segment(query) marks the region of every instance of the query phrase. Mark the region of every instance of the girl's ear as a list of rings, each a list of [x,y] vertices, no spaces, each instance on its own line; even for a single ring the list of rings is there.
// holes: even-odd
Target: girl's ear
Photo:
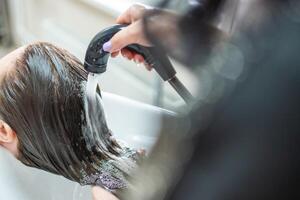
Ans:
[[[8,124],[1,120],[0,121],[0,146],[4,147],[7,150],[11,153],[16,157],[18,157],[19,153],[18,146],[18,140],[17,136],[15,132]]]
[[[16,138],[16,134],[13,130],[8,124],[1,120],[0,121],[0,144],[9,144],[15,142]]]

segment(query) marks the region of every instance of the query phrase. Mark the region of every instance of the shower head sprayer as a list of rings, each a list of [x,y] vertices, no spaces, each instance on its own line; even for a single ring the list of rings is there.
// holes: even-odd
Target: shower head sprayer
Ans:
[[[164,81],[169,81],[174,88],[181,97],[187,102],[188,102],[192,99],[192,95],[188,91],[180,82],[176,77],[176,72],[169,59],[166,54],[162,54],[160,50],[154,47],[145,47],[141,45],[137,44],[132,44],[125,47],[129,50],[141,55],[150,66],[155,69],[155,70]],[[103,44],[107,42],[118,32],[128,25],[121,25],[117,24],[107,28],[97,33],[91,41],[87,49],[84,62],[84,67],[88,72],[97,74],[102,73],[106,71],[108,61],[110,53],[103,50]],[[173,80],[175,80],[173,84]]]

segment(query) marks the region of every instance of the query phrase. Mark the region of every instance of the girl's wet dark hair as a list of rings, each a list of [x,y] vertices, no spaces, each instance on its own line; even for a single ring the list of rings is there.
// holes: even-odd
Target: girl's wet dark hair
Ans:
[[[83,68],[81,62],[76,58],[66,51],[48,43],[41,42],[32,44],[26,47],[22,56],[17,60],[15,68],[4,76],[0,86],[0,119],[4,121],[10,125],[12,129],[16,132],[19,144],[19,154],[18,159],[24,164],[58,174],[74,181],[79,182],[82,177],[82,173],[91,174],[97,171],[102,160],[108,159],[111,155],[118,155],[118,143],[109,140],[110,133],[105,121],[98,125],[106,141],[102,141],[106,148],[106,151],[100,146],[95,145],[89,148],[83,135],[83,131],[89,131],[85,128],[86,123],[84,105],[84,85],[87,79],[87,73]]]

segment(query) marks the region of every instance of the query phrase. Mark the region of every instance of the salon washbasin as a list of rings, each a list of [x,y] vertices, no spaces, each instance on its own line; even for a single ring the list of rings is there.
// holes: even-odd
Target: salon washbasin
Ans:
[[[0,147],[0,200],[82,200],[91,199],[90,187],[88,186],[82,187],[78,184],[56,175],[51,174],[40,170],[26,167],[19,162],[2,149]],[[161,117],[165,118],[164,122],[171,125],[176,116],[174,113],[160,108],[142,103],[112,94],[108,93],[103,93],[103,102],[108,124],[117,139],[127,143],[129,146],[137,148],[144,148],[149,151],[157,138],[161,125]]]

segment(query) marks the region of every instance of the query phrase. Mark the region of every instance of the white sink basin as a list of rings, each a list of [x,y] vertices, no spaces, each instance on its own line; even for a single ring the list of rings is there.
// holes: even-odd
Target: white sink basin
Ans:
[[[78,184],[61,177],[39,170],[27,167],[23,165],[0,148],[0,200],[74,200],[91,200],[90,187],[82,187]],[[108,125],[110,127],[117,139],[121,140],[133,147],[140,148],[144,148],[149,151],[155,140],[160,129],[161,117],[168,117],[170,124],[176,114],[156,107],[141,103],[119,96],[107,93],[102,93],[103,97],[105,113],[107,117]]]

